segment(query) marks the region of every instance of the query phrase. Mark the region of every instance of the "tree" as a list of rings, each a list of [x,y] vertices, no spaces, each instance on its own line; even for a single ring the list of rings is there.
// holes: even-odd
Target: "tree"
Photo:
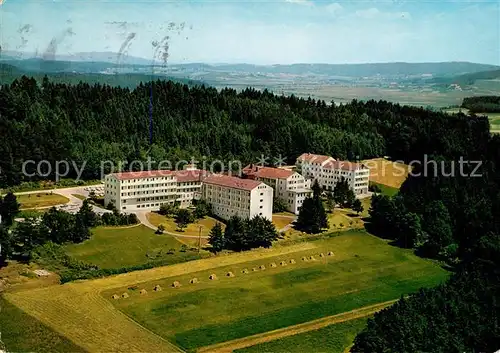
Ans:
[[[13,251],[14,239],[8,228],[0,224],[0,265],[4,263],[5,263],[5,261],[11,257]]]
[[[453,242],[452,225],[451,219],[448,210],[442,201],[434,201],[427,206],[423,216],[423,228],[427,236],[427,240],[422,249],[427,257],[435,257],[445,249],[449,245]]]
[[[0,196],[0,214],[2,219],[2,223],[7,226],[12,225],[15,216],[19,211],[20,206],[15,195],[11,191],[2,198]]]
[[[225,230],[224,235],[226,248],[230,250],[236,251],[240,251],[244,249],[248,248],[247,243],[247,223],[238,216],[232,216],[228,221]]]
[[[81,220],[85,226],[90,228],[96,226],[98,221],[98,217],[94,211],[93,210],[91,205],[90,204],[88,199],[84,199],[81,207],[77,214],[77,217],[80,217]]]
[[[212,251],[216,254],[224,249],[226,244],[225,245],[225,240],[221,224],[218,221],[212,228],[210,232],[209,237],[208,243],[212,246]]]
[[[356,198],[353,203],[352,205],[352,209],[358,214],[364,211],[364,208],[360,200]]]
[[[277,231],[273,223],[269,220],[261,216],[256,216],[248,221],[247,232],[248,233],[247,238],[249,239],[248,246],[252,248],[262,247],[267,248],[271,246],[273,241],[277,240],[279,236]]]
[[[327,193],[326,204],[329,213],[333,213],[335,205],[335,202],[332,191]]]
[[[336,184],[334,188],[333,195],[335,202],[343,207],[350,207],[354,201],[355,197],[354,193],[350,187],[347,181],[344,177],[341,177],[339,181]]]
[[[185,209],[180,209],[177,213],[175,221],[180,231],[183,231],[187,226],[187,225],[193,221],[193,217],[191,212],[189,210]]]
[[[194,212],[194,217],[197,219],[201,219],[209,215],[211,211],[211,206],[206,200],[202,199],[196,202],[196,204]]]
[[[160,224],[157,229],[155,233],[158,234],[163,234],[165,230],[165,226],[164,228],[163,224]]]
[[[78,236],[74,235],[76,218],[75,215],[63,211],[57,210],[54,206],[50,210],[43,215],[41,223],[42,231],[46,234],[45,238],[47,241],[51,241],[57,244],[61,244],[65,242],[72,241],[76,238],[81,238]],[[79,219],[78,231],[82,231],[84,226],[83,219]]]
[[[317,198],[321,197],[321,195],[322,191],[318,181],[318,179],[316,179],[313,184],[311,190],[312,188],[313,193],[313,197],[317,197]]]
[[[170,203],[164,203],[160,205],[159,214],[169,217],[176,213],[177,210],[174,204]]]
[[[273,212],[276,213],[283,212],[287,211],[288,207],[287,203],[281,199],[279,198],[274,198],[273,203]]]
[[[321,200],[319,197],[314,197],[305,199],[299,211],[298,218],[296,222],[296,227],[301,230],[308,233],[316,234],[321,232],[321,230],[328,227],[328,222],[325,209]]]

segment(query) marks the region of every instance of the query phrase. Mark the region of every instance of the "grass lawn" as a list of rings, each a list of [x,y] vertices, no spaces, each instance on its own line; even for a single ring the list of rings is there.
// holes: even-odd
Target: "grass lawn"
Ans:
[[[315,352],[342,353],[352,344],[355,337],[366,325],[367,318],[362,318],[341,323],[329,326],[318,330],[300,334],[277,340],[257,345],[243,349],[236,350],[237,353],[294,353]]]
[[[79,199],[83,201],[84,199],[85,201],[86,197],[80,194],[72,194],[72,196]]]
[[[374,158],[363,162],[370,170],[370,176],[369,178],[370,182],[374,182],[379,184],[383,184],[395,188],[399,188],[406,179],[410,171],[409,166],[402,163],[398,163],[387,160],[383,158]]]
[[[201,226],[201,236],[208,236],[212,227],[218,222],[215,219],[210,217],[206,217],[188,225],[183,232],[178,231],[177,225],[173,218],[166,217],[159,214],[155,212],[151,212],[147,214],[147,218],[151,224],[158,227],[161,223],[167,232],[176,233],[180,235],[199,236]],[[222,222],[221,224],[224,230],[225,225]]]
[[[81,348],[73,344],[71,341],[60,335],[32,317],[26,314],[15,306],[0,297],[0,309],[1,313],[0,317],[1,339],[9,352],[59,352],[63,353],[70,352],[86,352]]]
[[[169,235],[156,235],[153,230],[142,225],[130,227],[99,227],[92,230],[93,234],[92,238],[80,244],[72,244],[65,247],[68,254],[79,260],[97,265],[102,268],[115,268],[131,266],[143,264],[152,261],[160,261],[165,265],[199,258],[198,252],[189,250],[180,253],[180,249],[183,244],[173,237]],[[171,249],[175,250],[173,254],[166,254]]]
[[[275,226],[277,231],[285,227],[289,224],[293,222],[294,219],[289,216],[279,215],[273,214],[272,219],[272,221]]]
[[[391,197],[395,195],[399,192],[399,189],[397,188],[382,184],[381,184],[374,182],[370,182],[370,184],[372,184],[376,185],[380,188],[381,192],[381,194],[389,196],[391,196]]]
[[[185,349],[192,349],[268,331],[351,310],[357,308],[394,299],[423,287],[434,286],[447,278],[449,274],[437,264],[417,257],[410,251],[390,246],[386,242],[363,231],[350,231],[339,235],[308,242],[310,246],[282,256],[273,256],[260,260],[249,256],[250,261],[227,266],[223,266],[189,274],[141,283],[138,288],[148,289],[148,295],[141,295],[137,291],[128,291],[128,286],[119,287],[102,292],[103,297],[145,327]],[[112,300],[112,294],[127,292],[131,295],[128,299]],[[297,263],[280,266],[280,261],[288,261],[293,258]],[[173,281],[178,281],[183,285],[179,288],[171,288]],[[152,288],[158,284],[164,289],[160,292],[153,292]],[[300,259],[315,255],[316,261],[304,261]],[[217,281],[207,279],[212,272],[218,276]],[[320,253],[326,254],[332,250],[336,255],[320,257]],[[190,285],[189,280],[195,277],[201,282]],[[251,270],[265,264],[266,270]],[[224,275],[230,271],[236,274],[234,278]],[[242,269],[249,269],[251,273],[243,274]],[[276,263],[278,267],[271,267],[271,263]]]
[[[17,195],[17,200],[20,204],[20,209],[36,208],[41,207],[48,207],[68,203],[69,199],[64,196],[57,194],[48,192],[46,193],[37,193],[31,194]]]

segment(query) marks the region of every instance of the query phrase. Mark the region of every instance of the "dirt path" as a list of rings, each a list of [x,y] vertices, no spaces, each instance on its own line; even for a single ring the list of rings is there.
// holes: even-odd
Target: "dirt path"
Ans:
[[[152,225],[154,224],[150,223],[147,217],[147,213],[152,212],[150,211],[138,211],[134,212],[137,216],[140,222],[147,227],[156,231],[159,227]],[[187,238],[196,239],[200,238],[203,239],[207,239],[210,237],[206,236],[202,236],[190,235],[186,235],[170,232],[165,230],[163,233],[166,234],[181,238]]]
[[[299,334],[323,328],[327,326],[365,317],[373,314],[393,304],[396,300],[392,300],[386,302],[375,304],[339,314],[311,321],[304,323],[283,328],[259,334],[204,347],[198,349],[197,353],[229,353],[235,350],[240,349],[275,340],[290,336]]]

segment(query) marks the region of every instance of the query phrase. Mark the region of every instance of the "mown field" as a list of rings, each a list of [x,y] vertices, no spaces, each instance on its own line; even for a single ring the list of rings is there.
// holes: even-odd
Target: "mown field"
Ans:
[[[201,236],[208,236],[211,229],[217,222],[214,218],[208,217],[201,219],[189,224],[182,232],[178,231],[178,228],[174,218],[166,217],[159,214],[155,212],[151,212],[147,214],[147,218],[151,224],[155,226],[164,225],[166,232],[177,233],[180,235],[199,236],[200,234],[200,228],[201,230]],[[223,223],[220,224],[224,227]]]
[[[333,325],[317,330],[292,336],[261,344],[256,345],[246,348],[236,350],[235,353],[301,353],[310,352],[333,353],[343,353],[352,343],[355,337],[366,325],[367,318],[362,318]]]
[[[397,188],[382,184],[376,183],[377,182],[372,182],[369,184],[378,186],[381,192],[381,194],[389,196],[391,196],[391,197],[395,195],[399,192],[399,189]]]
[[[17,195],[17,200],[20,205],[20,209],[28,209],[40,207],[48,207],[68,203],[69,199],[64,196],[54,193],[47,192],[47,193],[42,192],[42,193],[25,194],[21,195]]]
[[[102,268],[116,268],[132,266],[144,264],[153,261],[160,261],[166,265],[195,259],[199,258],[198,252],[190,249],[183,251],[186,245],[180,242],[174,237],[168,234],[158,235],[153,230],[142,225],[127,227],[99,227],[92,230],[92,238],[80,244],[72,244],[65,247],[68,254],[77,259],[89,263],[94,264]]]
[[[382,158],[376,158],[374,159],[366,160],[362,162],[370,169],[370,175],[369,180],[378,184],[382,184],[394,188],[399,189],[403,183],[406,179],[410,171],[410,167],[402,163],[395,162]]]
[[[204,270],[140,283],[134,289],[125,284],[103,292],[103,297],[140,324],[181,347],[189,350],[305,322],[319,318],[344,312],[357,308],[397,298],[401,295],[415,291],[421,287],[433,286],[447,278],[448,273],[436,264],[417,257],[409,251],[390,246],[385,242],[362,231],[349,231],[339,236],[308,242],[313,246],[290,253],[273,256],[271,252],[266,259],[251,260]],[[111,299],[114,294],[120,295],[125,292],[131,297],[124,299]],[[172,287],[173,281],[179,281],[181,285],[178,289]],[[314,256],[316,260],[303,261],[302,257]],[[159,292],[152,291],[157,284],[164,289]],[[321,252],[326,255],[331,250],[336,255],[320,257]],[[218,280],[209,280],[210,274],[217,274]],[[191,278],[197,278],[200,283],[190,284]],[[226,277],[227,272],[232,272],[236,277]],[[147,289],[147,294],[140,294],[140,289]],[[285,261],[287,265],[281,266],[280,261]],[[297,264],[288,263],[293,258]],[[241,273],[248,268],[249,274]],[[264,270],[258,268],[262,265],[266,266]],[[278,267],[271,267],[274,262]]]

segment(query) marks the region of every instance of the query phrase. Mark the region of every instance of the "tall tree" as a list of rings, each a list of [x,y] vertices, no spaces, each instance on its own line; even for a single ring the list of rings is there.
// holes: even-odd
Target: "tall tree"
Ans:
[[[225,240],[221,224],[218,221],[212,228],[209,235],[209,239],[208,242],[211,246],[214,253],[216,254],[224,249],[226,244],[225,245]]]
[[[12,225],[15,216],[19,211],[20,206],[15,195],[11,191],[2,198],[0,196],[0,214],[2,219],[2,223],[8,226]]]
[[[96,226],[98,221],[98,217],[94,211],[93,211],[92,207],[87,199],[84,199],[82,205],[77,213],[77,217],[79,217],[83,225],[90,228]]]
[[[360,200],[356,198],[353,202],[352,207],[353,210],[358,214],[364,211],[364,208],[361,201]]]
[[[182,231],[186,228],[188,224],[190,224],[193,220],[193,216],[192,214],[189,210],[185,209],[179,209],[176,216],[175,221],[179,229]]]
[[[14,239],[8,228],[0,224],[0,266],[8,259],[11,257],[13,251]]]

